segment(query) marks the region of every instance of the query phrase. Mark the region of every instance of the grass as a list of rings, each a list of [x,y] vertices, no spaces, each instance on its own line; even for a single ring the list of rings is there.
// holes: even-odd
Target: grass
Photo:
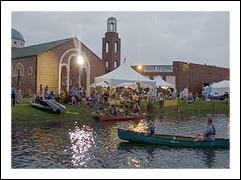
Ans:
[[[80,107],[74,106],[66,105],[66,109],[65,113],[57,114],[45,112],[31,107],[29,105],[27,100],[23,100],[21,104],[18,104],[14,107],[12,107],[12,122],[14,125],[18,124],[22,124],[29,125],[29,126],[47,123],[58,122],[62,121],[67,123],[69,122],[73,122],[77,120],[90,121],[94,121],[94,120],[91,115],[90,111],[91,111],[89,107],[85,106]]]
[[[166,100],[162,106],[160,103],[153,104],[152,106],[154,113],[160,115],[160,118],[166,117],[167,118],[184,118],[194,116],[203,116],[209,114],[229,114],[229,106],[224,103],[226,102],[222,101],[212,101],[214,102],[198,100],[191,102],[193,103],[188,103],[184,101],[178,100]],[[144,112],[147,112],[147,106],[148,106],[146,101],[142,101],[141,103],[141,107]]]

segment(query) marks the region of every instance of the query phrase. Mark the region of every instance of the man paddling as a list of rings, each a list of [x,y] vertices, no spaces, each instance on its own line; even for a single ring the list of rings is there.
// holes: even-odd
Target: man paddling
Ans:
[[[208,118],[208,120],[206,128],[203,135],[198,135],[193,138],[197,141],[204,140],[209,140],[214,141],[215,139],[216,132],[215,128],[212,123],[212,119],[210,118]]]
[[[208,119],[207,127],[206,127],[203,137],[204,135],[204,139],[209,140],[215,140],[215,137],[216,131],[212,123],[212,119],[210,118],[208,118]]]

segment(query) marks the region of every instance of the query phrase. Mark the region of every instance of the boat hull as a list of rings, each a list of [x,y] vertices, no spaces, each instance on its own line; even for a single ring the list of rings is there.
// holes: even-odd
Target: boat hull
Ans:
[[[64,112],[65,111],[65,107],[59,103],[55,102],[57,101],[51,100],[42,100],[42,101],[31,103],[30,104],[31,107],[47,112],[58,113]]]
[[[118,135],[120,139],[135,142],[147,144],[165,146],[174,147],[193,148],[220,148],[229,149],[229,139],[223,139],[219,138],[215,139],[215,141],[206,140],[202,141],[197,141],[192,137],[185,136],[167,135],[160,135],[150,136],[145,133],[140,133],[132,131],[122,130],[124,129],[118,129]]]

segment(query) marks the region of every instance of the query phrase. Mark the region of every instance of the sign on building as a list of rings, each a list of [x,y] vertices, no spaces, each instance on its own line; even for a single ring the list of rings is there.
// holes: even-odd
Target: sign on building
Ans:
[[[173,72],[173,66],[171,65],[145,65],[144,68],[144,72]]]

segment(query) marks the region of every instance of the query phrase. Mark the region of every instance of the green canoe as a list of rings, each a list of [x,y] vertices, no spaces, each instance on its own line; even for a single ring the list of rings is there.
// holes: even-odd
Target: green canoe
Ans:
[[[165,146],[174,147],[193,148],[220,148],[229,149],[229,139],[216,138],[214,141],[209,140],[197,141],[192,137],[186,136],[169,135],[159,134],[154,135],[156,136],[151,136],[145,133],[136,132],[128,130],[118,129],[118,135],[120,139],[127,140],[133,142],[143,143],[148,144]]]

